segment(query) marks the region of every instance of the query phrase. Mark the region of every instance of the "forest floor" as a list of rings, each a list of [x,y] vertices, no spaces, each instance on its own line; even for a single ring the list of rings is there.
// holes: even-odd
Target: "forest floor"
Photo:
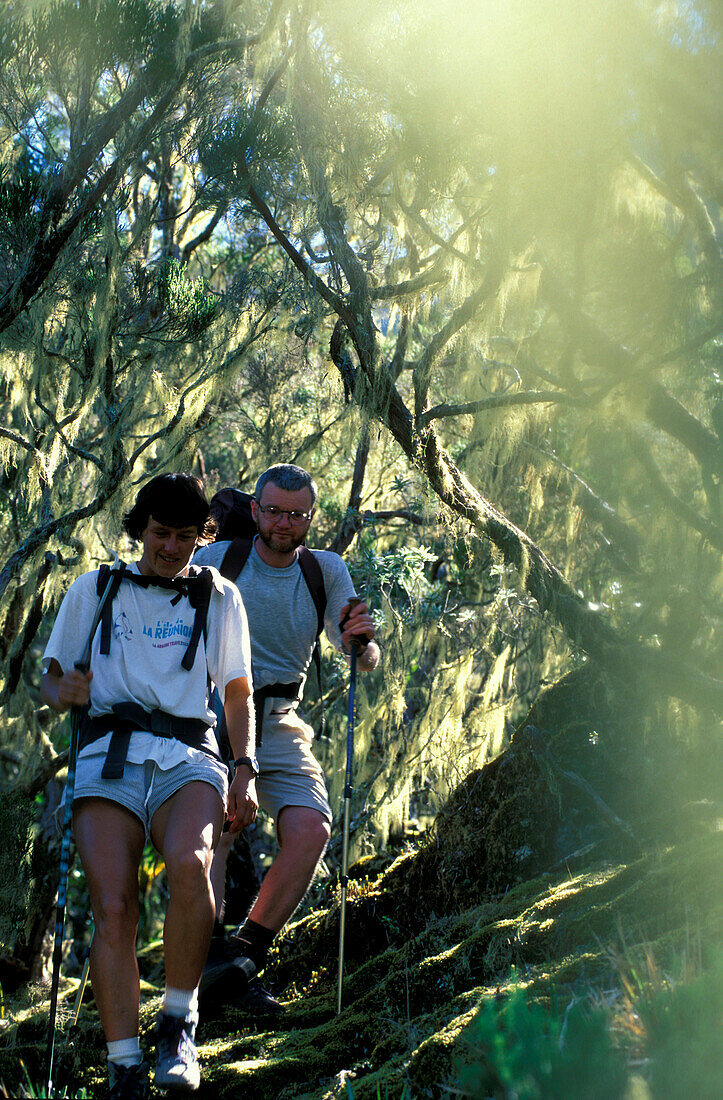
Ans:
[[[198,1100],[311,1098],[482,1097],[714,1097],[723,1079],[719,1038],[723,1007],[723,966],[718,952],[723,912],[720,869],[721,832],[707,828],[691,839],[625,860],[599,860],[583,867],[561,866],[483,900],[473,875],[457,885],[453,904],[445,905],[442,868],[432,874],[424,862],[458,860],[449,831],[441,848],[438,834],[380,869],[381,859],[355,865],[347,908],[347,966],[341,1015],[335,1015],[339,904],[337,897],[288,928],[267,969],[267,980],[280,994],[286,1011],[272,1026],[246,1018],[230,1003],[202,1016],[198,1038],[203,1077]],[[41,1081],[47,1022],[47,988],[37,987],[4,1005],[0,1075],[7,1095],[44,1095],[27,1089],[27,1081]],[[90,991],[70,1044],[59,1044],[57,1080],[67,1082],[67,1096],[105,1096],[105,1050]],[[153,944],[142,952],[142,1046],[150,1053],[162,988],[161,945]],[[78,980],[67,978],[62,985],[60,1017],[68,1017]]]

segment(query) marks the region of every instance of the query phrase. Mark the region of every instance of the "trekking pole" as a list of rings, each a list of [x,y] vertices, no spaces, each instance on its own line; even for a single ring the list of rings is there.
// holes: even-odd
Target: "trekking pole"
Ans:
[[[348,881],[348,862],[351,804],[353,788],[352,781],[356,692],[357,658],[359,643],[353,639],[351,646],[347,737],[345,782],[343,795],[344,799],[342,857],[340,920],[340,927],[337,996],[337,1015],[342,1012],[342,999],[346,904]],[[361,601],[357,598],[349,599],[350,608]]]
[[[84,963],[77,991],[70,1023],[69,1028],[74,1027],[77,1023],[85,990],[88,981],[90,962],[90,951],[92,947],[95,930],[94,924],[91,931],[90,941],[85,956]]]
[[[83,713],[83,708],[73,706],[71,710],[70,721],[71,732],[65,796],[65,810],[61,845],[60,874],[56,906],[56,925],[52,959],[53,964],[46,1060],[47,1097],[53,1098],[53,1084],[52,1080],[58,995],[63,944],[67,885],[70,863],[70,853],[72,822],[72,811],[80,729]],[[115,580],[112,567],[108,581],[98,603],[85,649],[80,661],[75,663],[75,668],[86,672],[89,668],[92,642],[101,617],[102,611]]]

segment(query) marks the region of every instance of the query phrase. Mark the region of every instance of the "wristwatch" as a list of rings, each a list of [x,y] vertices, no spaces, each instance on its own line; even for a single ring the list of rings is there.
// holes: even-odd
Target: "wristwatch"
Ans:
[[[242,756],[234,760],[234,766],[236,770],[242,765],[246,765],[252,773],[253,778],[257,778],[259,775],[259,765],[256,757]]]

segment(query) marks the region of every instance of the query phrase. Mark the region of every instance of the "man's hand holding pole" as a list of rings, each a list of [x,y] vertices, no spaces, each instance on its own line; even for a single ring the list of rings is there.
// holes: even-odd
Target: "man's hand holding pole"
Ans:
[[[361,670],[370,671],[377,666],[380,654],[378,646],[373,641],[375,630],[373,618],[367,604],[356,597],[352,597],[342,609],[340,626],[341,632],[342,647],[347,654],[351,655],[353,645],[356,649],[358,665]]]

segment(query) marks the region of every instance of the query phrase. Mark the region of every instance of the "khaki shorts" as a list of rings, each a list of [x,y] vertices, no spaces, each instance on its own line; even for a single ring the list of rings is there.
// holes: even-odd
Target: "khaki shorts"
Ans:
[[[100,775],[106,758],[104,753],[78,759],[74,798],[74,803],[85,797],[99,797],[118,803],[138,817],[146,832],[146,837],[150,837],[150,824],[159,807],[188,783],[200,781],[208,783],[217,790],[225,809],[227,789],[227,768],[209,756],[195,763],[183,761],[168,769],[162,769],[153,761],[137,764],[126,761],[122,779],[105,779]]]
[[[265,703],[262,743],[257,751],[260,773],[256,783],[260,806],[277,821],[281,810],[287,806],[301,806],[318,810],[331,824],[332,816],[323,773],[312,752],[314,731],[300,716],[288,700],[269,698]]]

